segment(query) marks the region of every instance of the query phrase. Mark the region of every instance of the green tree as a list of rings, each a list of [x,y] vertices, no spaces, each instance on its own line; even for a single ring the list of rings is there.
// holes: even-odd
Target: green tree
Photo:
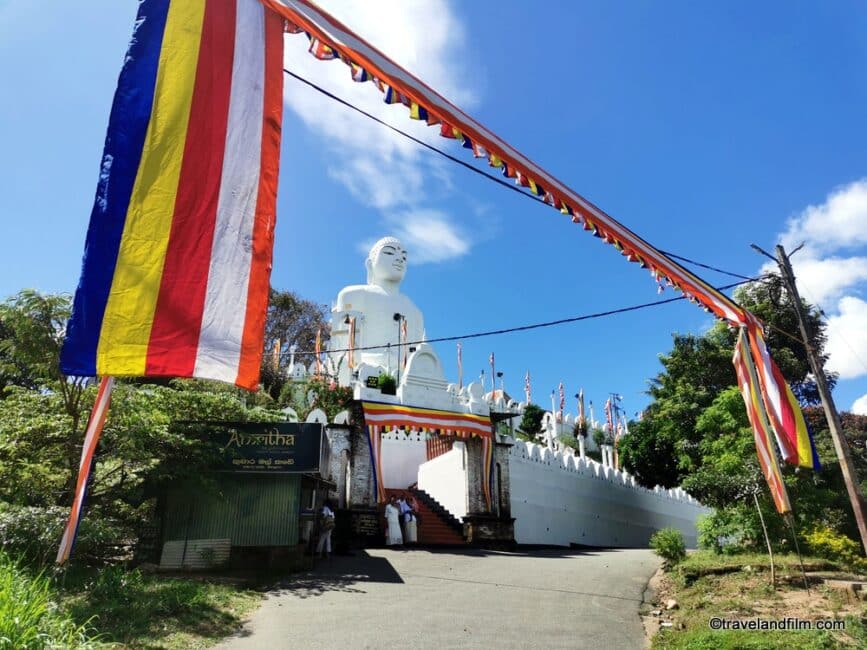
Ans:
[[[21,384],[31,388],[38,388],[56,395],[63,413],[68,417],[67,428],[60,434],[65,448],[66,468],[62,475],[65,479],[67,495],[71,494],[78,468],[77,451],[84,423],[83,418],[85,405],[83,399],[88,380],[81,377],[68,377],[59,370],[60,351],[71,311],[70,297],[64,294],[43,294],[29,289],[23,290],[0,306],[0,320],[9,336],[0,341],[0,352],[8,365],[20,369],[20,376],[26,378]]]
[[[699,417],[725,389],[737,384],[731,360],[736,333],[722,323],[717,323],[704,335],[675,335],[672,352],[659,357],[664,370],[652,381],[648,393],[653,398],[641,423],[621,441],[619,448],[622,463],[644,486],[651,487],[655,484],[673,488],[701,467],[704,457],[701,446],[706,435],[696,427]],[[736,300],[745,308],[759,316],[766,325],[767,341],[773,357],[803,405],[814,404],[818,397],[814,382],[810,380],[804,347],[799,341],[797,323],[792,306],[778,276],[770,275],[765,280],[744,285],[735,295]],[[817,309],[805,303],[814,336],[812,343],[824,356],[825,328]]]
[[[133,541],[144,526],[152,522],[160,489],[181,480],[199,481],[203,489],[212,489],[208,471],[221,452],[203,433],[203,421],[272,421],[283,418],[281,412],[248,405],[236,389],[192,380],[173,380],[169,386],[118,383],[113,391],[111,407],[95,456],[86,505],[88,518],[103,522],[115,544]],[[64,471],[68,464],[67,445],[70,416],[63,411],[59,393],[13,387],[0,403],[0,506],[31,510],[34,518],[60,505],[68,506],[68,489]],[[90,387],[84,391],[82,402],[87,409],[92,406],[96,390]]]
[[[779,275],[770,273],[763,281],[746,284],[735,291],[735,299],[744,307],[761,319],[767,327],[765,337],[774,359],[784,376],[790,384],[796,397],[803,406],[817,405],[821,402],[815,382],[810,378],[811,372],[805,348],[800,342],[801,337],[796,313],[792,302]],[[813,336],[812,343],[818,352],[824,366],[828,358],[825,348],[827,342],[826,325],[819,310],[815,306],[803,301],[809,328]],[[837,379],[835,374],[825,372],[829,384],[832,389]]]
[[[326,306],[302,298],[292,291],[279,291],[271,288],[265,330],[264,353],[261,368],[261,385],[274,399],[278,399],[286,379],[285,374],[290,346],[296,344],[299,351],[308,352],[314,350],[317,331],[322,333],[322,347],[324,351],[330,330],[327,319],[329,313]],[[296,357],[296,361],[308,365],[312,360],[312,356]],[[275,360],[274,349],[279,343],[279,352]]]
[[[542,426],[542,422],[545,412],[541,407],[531,403],[526,406],[523,412],[521,421],[518,427],[520,433],[528,440],[535,440],[536,436],[541,430]]]

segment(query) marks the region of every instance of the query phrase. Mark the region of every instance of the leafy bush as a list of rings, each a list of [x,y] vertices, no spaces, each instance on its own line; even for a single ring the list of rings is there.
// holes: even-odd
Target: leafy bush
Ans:
[[[83,649],[100,647],[88,624],[78,625],[66,614],[60,610],[55,602],[50,580],[42,573],[32,576],[5,554],[0,551],[0,650],[19,648],[37,649],[50,648],[74,648]]]
[[[536,436],[541,430],[541,423],[545,413],[543,409],[536,405],[531,403],[524,408],[522,418],[518,426],[519,431],[525,436],[527,440],[535,441]]]
[[[37,507],[17,506],[0,501],[0,551],[29,563],[45,564],[53,560],[56,555],[69,513],[69,508],[57,506],[41,508]],[[77,558],[102,558],[123,535],[114,524],[102,517],[83,517],[80,523],[76,539],[75,554]]]
[[[378,386],[382,393],[387,394],[396,394],[396,381],[394,376],[384,373],[379,376],[378,382]]]
[[[577,439],[571,435],[567,434],[561,434],[558,438],[559,443],[563,446],[571,448],[576,451],[579,450],[579,443]]]
[[[819,526],[811,531],[804,537],[811,551],[816,555],[826,559],[840,562],[848,568],[861,572],[867,571],[867,561],[861,556],[859,545],[852,539],[825,526]]]
[[[748,552],[760,550],[759,543],[762,538],[762,534],[758,518],[753,516],[756,511],[738,507],[732,507],[724,509],[717,509],[708,514],[700,516],[696,523],[698,535],[698,548],[706,550],[710,550],[718,554],[723,553],[730,554]]]
[[[658,556],[662,557],[670,565],[675,565],[686,557],[686,549],[682,534],[679,530],[672,528],[664,528],[654,533],[650,540],[650,546]]]

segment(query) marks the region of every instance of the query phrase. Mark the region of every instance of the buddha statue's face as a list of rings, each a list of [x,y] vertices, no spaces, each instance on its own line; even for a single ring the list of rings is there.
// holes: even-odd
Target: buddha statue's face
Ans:
[[[388,238],[377,243],[371,251],[368,261],[370,272],[368,280],[375,284],[381,282],[400,283],[405,275],[407,264],[407,254],[400,242],[393,238]]]

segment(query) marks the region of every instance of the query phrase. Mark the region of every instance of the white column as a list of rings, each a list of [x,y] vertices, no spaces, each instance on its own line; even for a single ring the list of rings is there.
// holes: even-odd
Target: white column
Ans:
[[[548,449],[553,450],[554,448],[555,426],[552,415],[546,427],[546,437],[547,445]]]
[[[583,459],[584,457],[585,459],[585,443],[584,436],[578,436],[579,450],[579,457]]]

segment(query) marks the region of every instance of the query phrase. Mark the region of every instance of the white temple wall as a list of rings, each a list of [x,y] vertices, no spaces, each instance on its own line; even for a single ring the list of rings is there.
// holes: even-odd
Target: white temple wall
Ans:
[[[638,486],[632,477],[589,459],[553,453],[543,446],[518,441],[510,451],[511,513],[515,520],[515,539],[521,544],[585,545],[615,547],[646,547],[652,533],[660,528],[673,527],[680,530],[688,547],[697,546],[695,523],[698,516],[709,511],[681,490],[651,490]]]
[[[436,500],[455,517],[460,520],[468,513],[468,485],[465,444],[461,441],[456,441],[450,451],[422,464],[418,469],[418,487],[426,492]]]
[[[392,431],[382,434],[381,446],[382,474],[383,485],[387,489],[405,489],[417,482],[419,466],[426,462],[427,458],[425,435],[415,431],[406,433],[399,431]]]

